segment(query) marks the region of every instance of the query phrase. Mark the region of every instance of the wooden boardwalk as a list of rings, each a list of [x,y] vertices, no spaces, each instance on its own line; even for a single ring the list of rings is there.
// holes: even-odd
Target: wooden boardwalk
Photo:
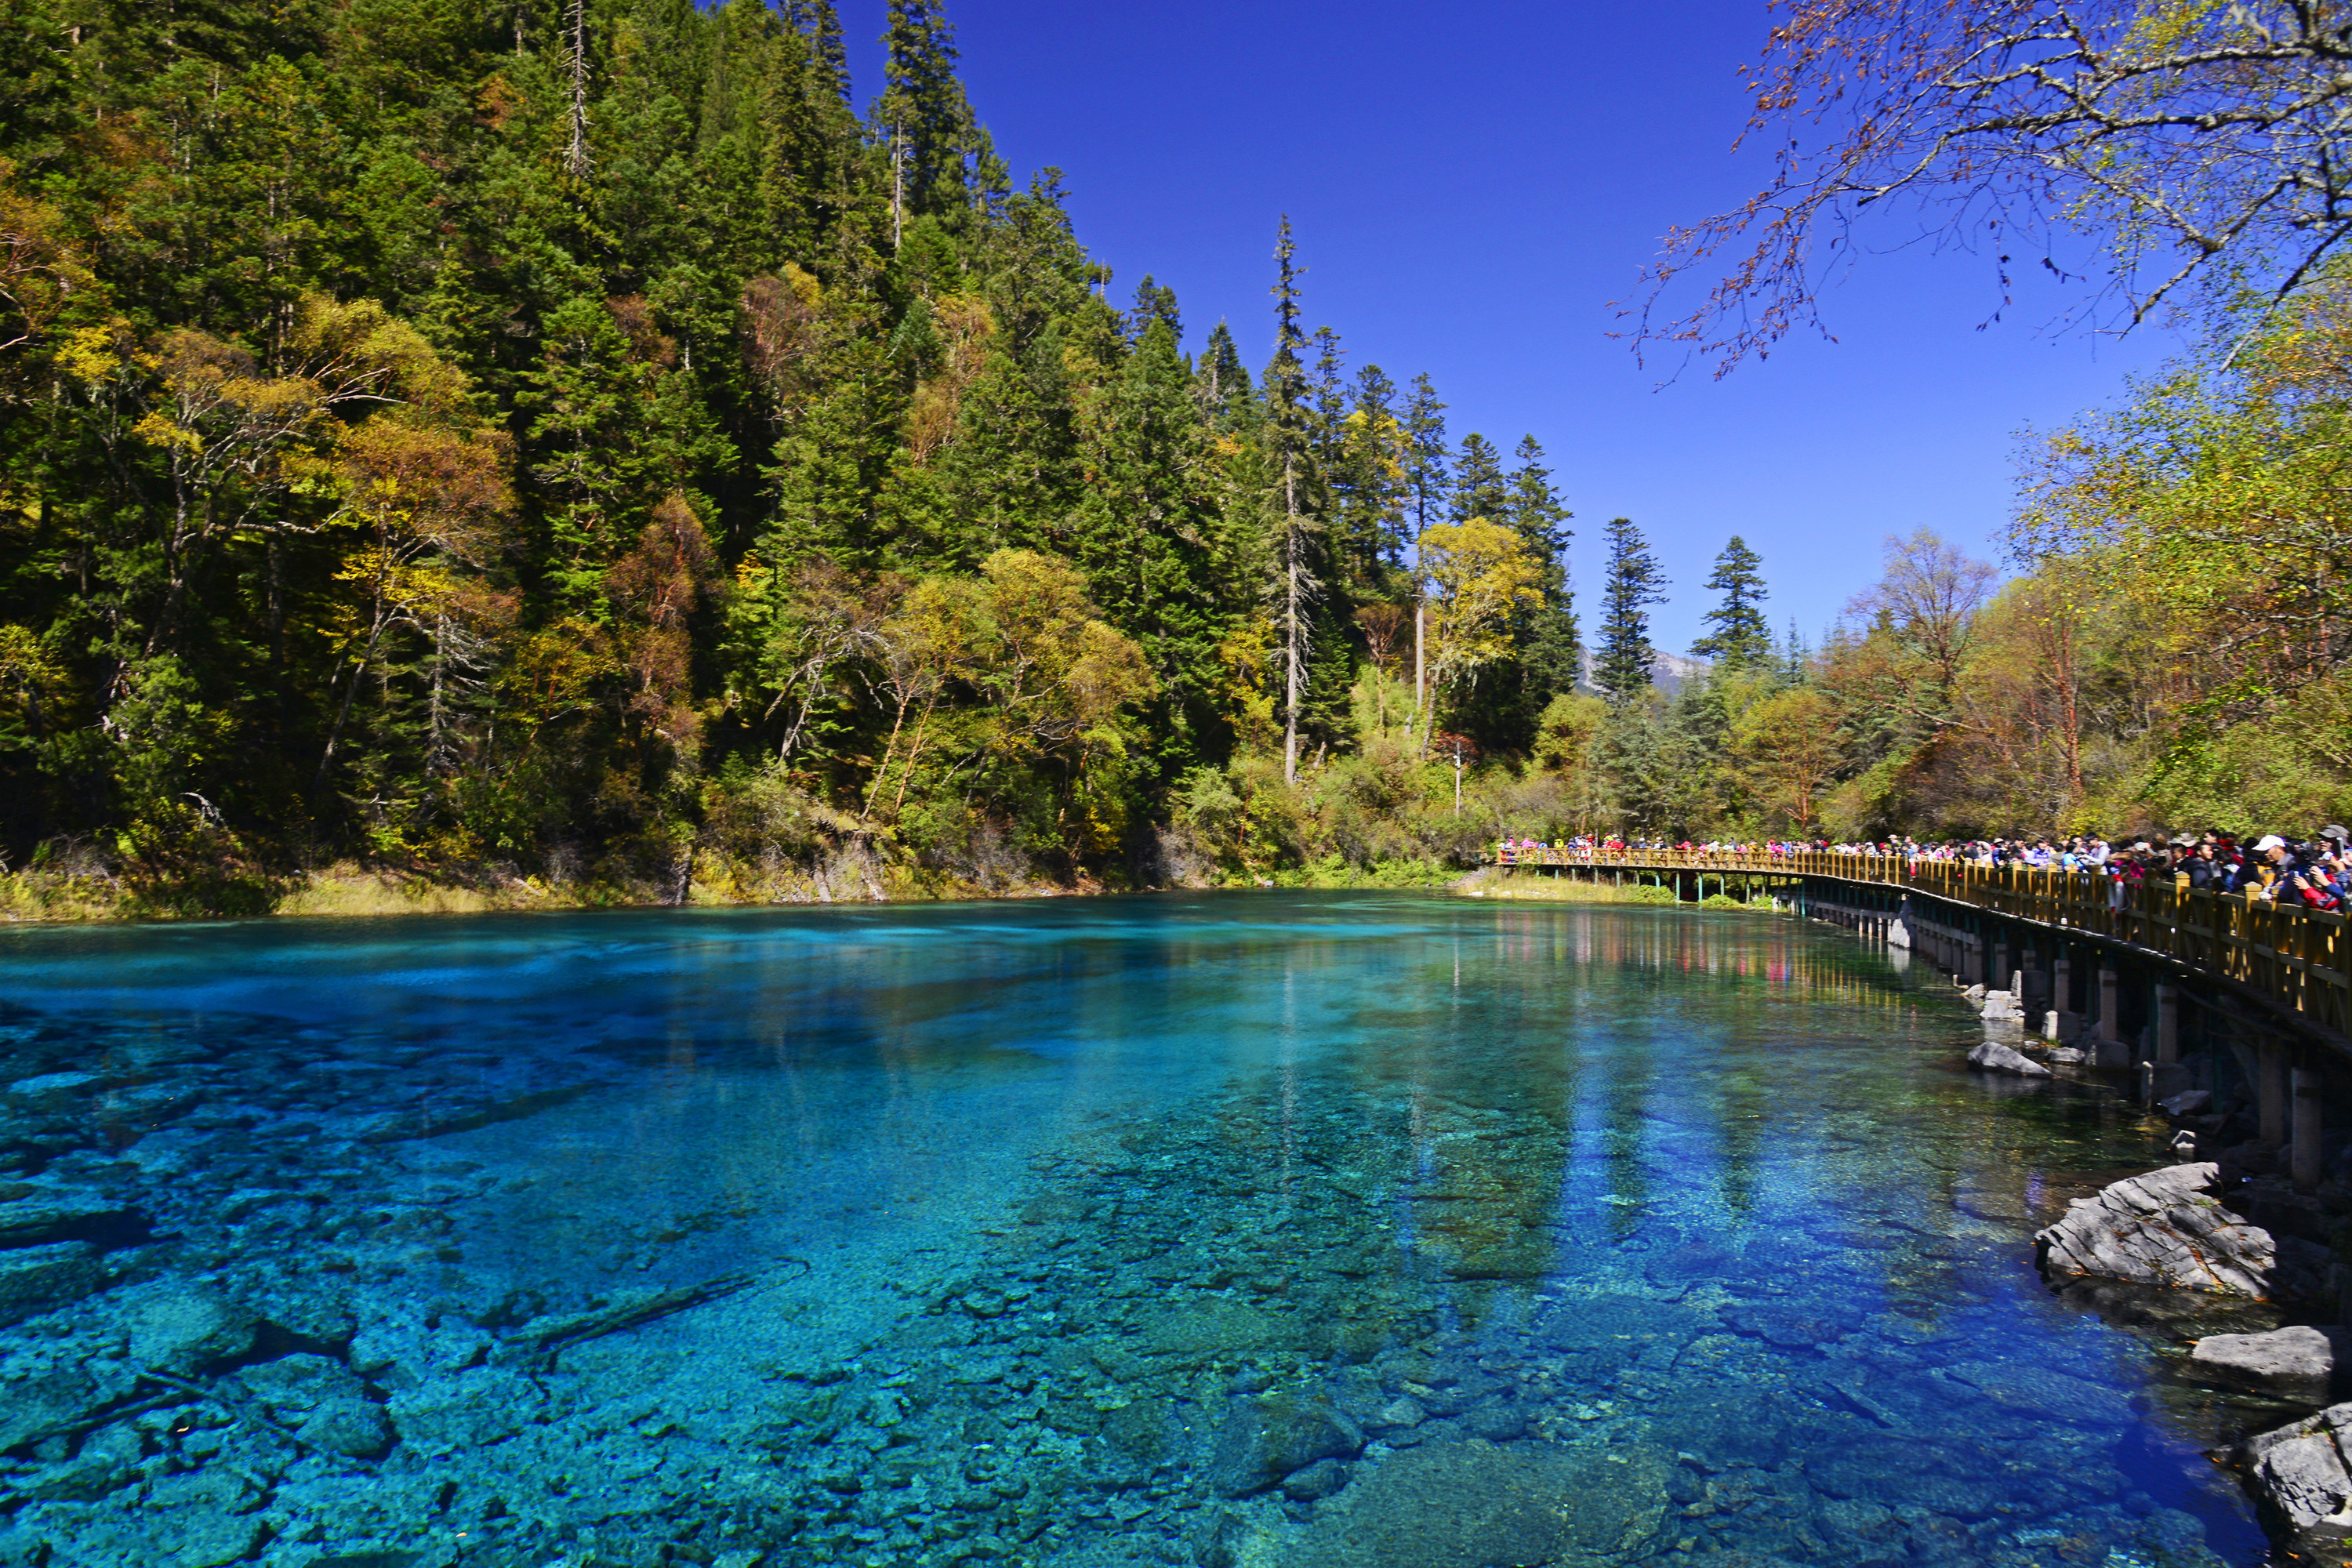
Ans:
[[[2096,874],[1819,851],[1791,853],[1499,848],[1489,857],[1496,865],[1753,878],[1769,880],[1817,879],[1889,890],[1944,906],[1920,913],[1948,922],[1957,910],[2044,931],[2111,951],[2119,950],[2210,979],[2294,1018],[2340,1046],[2352,1040],[2352,942],[2344,915],[2277,906],[2257,899],[2177,889],[2170,880],[2121,885]]]

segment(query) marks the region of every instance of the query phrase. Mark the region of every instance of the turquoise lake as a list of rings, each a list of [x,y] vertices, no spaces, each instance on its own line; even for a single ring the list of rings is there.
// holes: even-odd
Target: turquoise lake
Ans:
[[[0,1564],[265,1563],[341,1568],[677,1563],[1433,1568],[1597,1563],[2254,1565],[2269,1549],[2235,1480],[2207,1451],[2280,1418],[2177,1377],[2189,1336],[2273,1323],[2259,1308],[2048,1287],[2032,1268],[2031,1234],[2097,1184],[2160,1162],[2154,1127],[2108,1088],[1985,1082],[1961,1068],[1977,1021],[1927,966],[1789,917],[1363,893],[1249,893],[986,904],[0,930]]]

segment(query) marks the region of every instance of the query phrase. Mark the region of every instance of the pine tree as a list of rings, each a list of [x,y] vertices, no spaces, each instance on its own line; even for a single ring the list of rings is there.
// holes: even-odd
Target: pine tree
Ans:
[[[1317,359],[1307,379],[1311,434],[1317,462],[1327,473],[1337,467],[1345,433],[1346,389],[1342,374],[1343,355],[1336,330],[1327,326],[1317,329],[1312,340],[1317,351]]]
[[[1223,603],[1222,581],[1234,570],[1210,480],[1206,437],[1191,403],[1188,374],[1176,347],[1173,293],[1147,286],[1154,313],[1115,381],[1092,406],[1085,438],[1085,461],[1096,476],[1076,512],[1075,552],[1096,605],[1139,642],[1160,684],[1147,728],[1153,762],[1162,781],[1206,760],[1224,731],[1218,715],[1218,647],[1231,622]]]
[[[887,86],[872,109],[877,133],[885,139],[891,162],[892,248],[900,244],[908,215],[956,210],[963,205],[966,144],[971,129],[971,114],[953,69],[958,57],[952,30],[936,0],[888,0],[885,68]]]
[[[1403,431],[1394,405],[1397,389],[1378,365],[1366,365],[1358,374],[1330,479],[1334,499],[1334,552],[1343,559],[1351,578],[1349,588],[1356,595],[1383,597],[1394,591],[1385,578],[1400,563],[1403,540],[1405,490]]]
[[[1643,534],[1628,518],[1612,519],[1602,530],[1608,555],[1603,585],[1601,646],[1594,662],[1594,683],[1614,708],[1629,707],[1650,689],[1654,652],[1650,640],[1647,607],[1664,602],[1666,581]]]
[[[1159,285],[1151,275],[1147,273],[1139,286],[1125,324],[1128,334],[1139,348],[1153,322],[1162,323],[1168,328],[1172,343],[1181,351],[1183,330],[1176,296],[1172,289]]]
[[[1244,365],[1228,325],[1222,319],[1213,331],[1201,355],[1195,372],[1195,396],[1205,422],[1220,432],[1230,434],[1254,427],[1257,417],[1256,399],[1248,372]]]
[[[1414,571],[1419,574],[1420,539],[1436,517],[1447,487],[1445,425],[1443,416],[1447,405],[1437,399],[1433,384],[1425,373],[1416,376],[1404,419],[1407,456],[1406,479],[1411,494],[1413,532]],[[1414,693],[1416,722],[1426,703],[1425,658],[1426,626],[1425,586],[1416,586],[1414,619]]]
[[[1549,469],[1543,466],[1544,451],[1532,435],[1524,436],[1515,451],[1519,466],[1511,473],[1503,519],[1546,563],[1543,605],[1521,637],[1520,662],[1525,673],[1524,707],[1538,716],[1552,697],[1572,692],[1581,672],[1578,621],[1565,553],[1573,534],[1567,525],[1572,514],[1560,503]]]
[[[1454,479],[1449,500],[1450,521],[1459,523],[1474,517],[1502,522],[1507,507],[1507,484],[1498,450],[1483,436],[1475,432],[1465,437],[1454,461]]]
[[[1702,617],[1713,629],[1692,645],[1693,653],[1711,658],[1727,669],[1753,668],[1771,659],[1774,640],[1759,605],[1768,596],[1760,571],[1760,557],[1735,533],[1717,559],[1715,570],[1704,586],[1722,594],[1720,605]]]
[[[1276,552],[1276,618],[1284,686],[1285,781],[1296,781],[1300,716],[1307,695],[1314,630],[1314,606],[1322,591],[1314,573],[1309,535],[1313,523],[1307,507],[1312,474],[1310,385],[1303,354],[1307,341],[1301,328],[1296,247],[1287,215],[1281,219],[1276,250],[1277,279],[1271,291],[1276,301],[1276,349],[1265,376],[1266,441],[1274,466],[1280,532]]]
[[[841,26],[832,0],[789,0],[787,16],[792,26],[810,40],[813,56],[825,85],[841,102],[847,103],[852,94],[845,44]]]

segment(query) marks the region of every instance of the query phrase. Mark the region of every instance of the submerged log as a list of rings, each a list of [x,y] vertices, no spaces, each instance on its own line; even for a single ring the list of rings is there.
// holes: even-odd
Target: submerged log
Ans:
[[[521,1349],[524,1360],[538,1369],[550,1369],[562,1351],[737,1294],[757,1283],[753,1276],[739,1273],[618,1302],[599,1310],[535,1322],[509,1342]]]

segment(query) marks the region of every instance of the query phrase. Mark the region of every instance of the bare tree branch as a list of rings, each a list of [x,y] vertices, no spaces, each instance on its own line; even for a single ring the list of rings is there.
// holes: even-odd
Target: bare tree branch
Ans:
[[[2011,255],[2040,245],[2042,265],[2061,272],[2047,246],[2063,232],[2094,237],[2108,252],[2105,280],[2089,286],[2083,312],[2127,331],[2193,280],[2226,281],[2281,300],[2352,232],[2352,4],[2331,0],[1785,0],[1754,83],[1754,112],[1741,142],[1776,134],[1772,183],[1739,208],[1670,232],[1637,297],[1619,309],[1639,350],[1710,361],[1717,375],[1803,326],[1824,331],[1818,300],[1828,276],[1854,257],[1853,222],[1869,209],[1908,197],[1921,205],[1928,237],[1994,247],[2005,293]],[[1688,274],[1721,271],[1695,306],[1668,305]]]

